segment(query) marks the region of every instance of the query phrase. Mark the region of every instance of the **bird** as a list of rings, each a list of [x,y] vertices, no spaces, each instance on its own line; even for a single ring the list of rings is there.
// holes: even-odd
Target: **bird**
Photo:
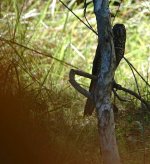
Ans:
[[[113,27],[112,32],[113,30],[113,39],[115,51],[116,61],[116,68],[117,68],[120,62],[124,55],[125,51],[126,35],[126,29],[124,25],[125,24],[115,24]]]
[[[116,60],[116,68],[117,68],[120,62],[124,55],[125,50],[126,34],[126,30],[124,25],[122,24],[115,24],[113,27],[112,31],[113,33],[113,39],[115,52]],[[93,61],[92,75],[98,76],[101,65],[101,56],[100,49],[100,45],[99,42],[96,50],[95,57]],[[93,111],[94,111],[95,105],[94,101],[90,98],[88,98],[85,105],[84,112],[84,116],[88,116],[92,115]],[[92,95],[93,94],[96,86],[96,81],[92,79],[89,87],[89,91]]]

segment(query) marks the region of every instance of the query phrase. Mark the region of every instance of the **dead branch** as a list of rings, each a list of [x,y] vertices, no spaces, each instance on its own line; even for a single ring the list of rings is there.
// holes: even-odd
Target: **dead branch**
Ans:
[[[84,88],[80,86],[80,85],[75,79],[75,77],[76,75],[91,79],[92,80],[98,81],[96,80],[99,78],[91,74],[84,72],[80,70],[71,69],[69,75],[69,81],[74,88],[80,93],[86,97],[92,99],[94,102],[93,97],[93,95],[88,91]],[[127,100],[125,100],[119,97],[117,93],[114,90],[114,89],[122,91],[129,94],[133,96],[143,103],[144,104],[145,104],[148,110],[150,110],[149,105],[142,97],[135,92],[131,90],[124,87],[123,87],[119,84],[114,81],[112,86],[112,90],[113,92],[117,97],[120,101],[124,101],[127,102]]]

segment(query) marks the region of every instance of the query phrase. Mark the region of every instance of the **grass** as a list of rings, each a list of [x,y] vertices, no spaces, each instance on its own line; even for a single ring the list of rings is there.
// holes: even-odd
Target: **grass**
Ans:
[[[59,3],[55,4],[55,1],[44,1],[4,0],[0,1],[1,8],[0,13],[0,77],[0,90],[1,130],[2,128],[0,140],[2,146],[2,150],[0,158],[3,163],[56,163],[73,164],[77,163],[96,164],[101,162],[100,154],[97,127],[95,115],[90,118],[83,118],[83,113],[85,98],[74,90],[70,85],[68,81],[68,74],[71,68],[74,66],[87,72],[91,72],[92,62],[94,56],[98,38]],[[137,163],[141,164],[141,159],[146,159],[146,163],[150,161],[147,153],[149,153],[149,138],[148,127],[150,118],[149,114],[142,112],[138,102],[126,94],[120,93],[121,96],[132,100],[130,103],[124,103],[117,101],[117,104],[121,110],[118,115],[115,116],[116,120],[116,127],[117,139],[122,160],[126,163],[130,164]],[[131,62],[148,82],[150,72],[149,67],[150,58],[149,53],[149,21],[148,17],[150,5],[148,1],[139,1],[133,5],[130,0],[127,0],[121,7],[121,11],[116,19],[114,23],[119,22],[124,23],[127,29],[126,58]],[[118,82],[126,87],[136,91],[136,88],[133,76],[124,59],[120,65],[115,77]],[[144,142],[138,144],[133,131],[136,120],[145,128],[144,135]],[[141,93],[146,100],[150,100],[149,88],[137,77]],[[84,20],[82,5],[77,6],[71,1],[68,5],[74,8],[74,12]],[[95,18],[92,12],[92,3],[88,9],[87,17],[92,26],[96,29],[95,23]],[[79,77],[76,79],[85,86],[88,86],[89,81]],[[135,131],[138,141],[143,141],[142,136],[143,132],[139,132],[139,136]],[[60,61],[53,59],[58,58]],[[128,156],[132,153],[132,157]],[[143,153],[145,147],[145,153]]]

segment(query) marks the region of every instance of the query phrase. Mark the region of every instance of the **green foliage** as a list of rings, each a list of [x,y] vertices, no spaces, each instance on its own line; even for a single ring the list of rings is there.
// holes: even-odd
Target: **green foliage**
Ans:
[[[0,45],[1,49],[0,54],[0,104],[1,116],[3,119],[3,124],[6,131],[5,135],[7,135],[5,144],[9,139],[10,125],[14,122],[12,126],[12,131],[16,128],[16,124],[20,124],[16,131],[21,131],[22,142],[26,142],[25,136],[29,134],[27,142],[35,148],[29,147],[31,152],[35,152],[34,157],[38,160],[31,163],[43,162],[40,163],[69,163],[84,163],[88,164],[93,163],[95,164],[100,162],[97,126],[95,117],[87,118],[83,118],[84,98],[75,91],[70,85],[68,81],[68,74],[71,67],[63,63],[66,62],[86,72],[91,72],[93,58],[97,44],[97,36],[65,9],[60,2],[51,1],[17,0],[1,0],[0,21]],[[148,82],[150,75],[149,64],[150,66],[149,45],[149,15],[150,3],[147,1],[140,1],[133,3],[129,0],[122,3],[119,14],[113,23],[124,23],[127,29],[126,57],[137,69]],[[129,104],[117,103],[122,111],[116,118],[118,142],[122,158],[126,160],[126,153],[129,154],[132,147],[135,143],[128,143],[128,137],[131,130],[132,132],[132,123],[139,121],[149,125],[150,117],[147,113],[142,117],[141,108],[137,109],[136,105],[139,103],[126,94],[120,93],[121,96],[132,100]],[[121,84],[130,89],[136,90],[134,79],[131,71],[124,60],[120,64],[115,76],[115,79]],[[82,4],[77,6],[75,1],[65,1],[75,13],[84,20]],[[96,23],[92,4],[90,4],[87,10],[87,18],[94,29],[96,29]],[[142,95],[146,100],[150,100],[149,88],[138,78],[139,87]],[[77,77],[77,80],[86,87],[89,85],[89,80]],[[16,158],[20,148],[16,147]],[[117,8],[111,5],[113,13]],[[14,132],[12,138],[13,141],[17,133]],[[53,59],[58,58],[60,61]],[[133,162],[127,161],[128,164]],[[34,138],[37,141],[33,142]],[[27,158],[30,158],[31,153]],[[128,110],[126,113],[124,109]]]

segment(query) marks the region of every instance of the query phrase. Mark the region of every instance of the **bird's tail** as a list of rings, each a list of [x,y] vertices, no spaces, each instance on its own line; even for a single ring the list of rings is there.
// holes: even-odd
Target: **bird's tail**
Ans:
[[[94,110],[95,106],[93,102],[90,98],[88,98],[85,105],[84,112],[84,116],[88,116],[92,115],[92,114]]]
[[[92,115],[93,112],[95,107],[94,101],[92,99],[88,98],[85,105],[84,112],[84,116],[88,116]],[[89,87],[89,92],[93,93],[92,92],[94,91],[95,87],[95,82],[93,81],[91,81],[90,88]]]

